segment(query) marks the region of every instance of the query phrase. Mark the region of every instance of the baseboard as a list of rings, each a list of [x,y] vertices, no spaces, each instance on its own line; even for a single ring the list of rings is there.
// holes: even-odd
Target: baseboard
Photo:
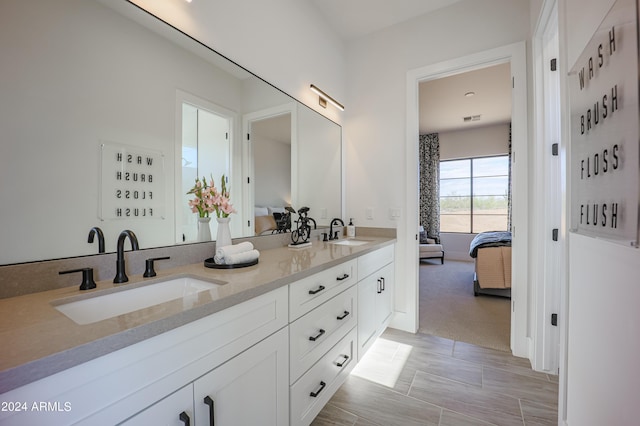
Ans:
[[[404,312],[395,312],[391,320],[388,325],[388,327],[415,334],[418,330],[418,325],[416,322],[415,317],[412,318],[411,316]]]

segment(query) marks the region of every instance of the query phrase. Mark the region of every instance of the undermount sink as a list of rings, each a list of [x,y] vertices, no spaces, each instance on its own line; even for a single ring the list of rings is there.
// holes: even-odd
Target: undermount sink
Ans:
[[[337,245],[354,246],[358,246],[366,244],[367,244],[371,241],[366,240],[354,239],[341,239],[343,240],[332,241],[329,243]]]
[[[79,325],[89,324],[174,300],[180,299],[192,303],[199,293],[216,288],[224,284],[202,280],[188,276],[180,277],[134,287],[123,287],[114,292],[84,299],[58,304],[55,308]]]

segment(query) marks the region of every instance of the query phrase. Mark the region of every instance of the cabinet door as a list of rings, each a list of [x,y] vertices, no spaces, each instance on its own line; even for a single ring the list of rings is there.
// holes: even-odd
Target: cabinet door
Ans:
[[[240,425],[287,425],[289,408],[288,387],[288,328],[285,328],[243,352],[194,382],[194,400],[197,425],[235,426]]]
[[[121,424],[127,426],[142,425],[140,426],[155,425],[178,426],[185,426],[193,425],[193,388],[191,384],[184,387],[141,412]]]
[[[379,292],[376,293],[376,326],[381,334],[390,319],[392,312],[394,276],[394,263],[389,264],[373,275],[379,282]]]
[[[361,358],[374,341],[377,327],[376,310],[376,301],[379,289],[379,283],[377,275],[371,275],[361,280],[358,284],[358,357]]]

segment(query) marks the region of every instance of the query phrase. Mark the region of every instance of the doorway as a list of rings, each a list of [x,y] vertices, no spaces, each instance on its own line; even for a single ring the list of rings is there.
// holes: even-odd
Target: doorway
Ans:
[[[529,343],[527,326],[528,306],[528,250],[527,246],[528,232],[528,200],[527,105],[526,62],[526,49],[524,41],[510,45],[409,71],[407,75],[407,129],[406,171],[407,208],[404,217],[406,221],[406,234],[413,234],[417,237],[404,239],[403,251],[407,254],[404,258],[405,280],[410,283],[404,294],[397,295],[398,304],[405,303],[404,309],[400,309],[394,321],[394,326],[406,330],[416,330],[419,322],[418,267],[418,251],[417,230],[419,225],[418,210],[418,170],[415,166],[418,150],[419,120],[418,113],[418,87],[420,82],[444,77],[504,62],[510,62],[512,78],[512,216],[513,224],[512,263],[511,334],[510,338],[511,350],[514,355],[522,357],[529,357]]]
[[[213,184],[220,189],[222,176],[225,176],[225,185],[229,185],[233,170],[233,137],[234,115],[230,111],[197,97],[178,90],[176,100],[176,155],[175,168],[176,208],[176,243],[196,242],[199,223],[195,214],[191,210],[187,201],[194,196],[186,193],[194,186],[196,178],[201,179],[205,178],[208,184]],[[217,223],[212,220],[209,225],[212,235],[216,235]]]
[[[420,178],[421,224],[439,238],[448,259],[441,265],[421,259],[419,268],[420,332],[503,351],[510,351],[510,302],[507,290],[486,290],[494,295],[476,294],[473,281],[478,281],[486,287],[501,286],[512,277],[499,279],[497,272],[503,273],[511,269],[510,258],[483,253],[481,273],[487,274],[481,278],[475,274],[475,259],[469,255],[469,244],[478,233],[493,231],[509,231],[510,172],[511,72],[509,62],[503,62],[419,83]]]

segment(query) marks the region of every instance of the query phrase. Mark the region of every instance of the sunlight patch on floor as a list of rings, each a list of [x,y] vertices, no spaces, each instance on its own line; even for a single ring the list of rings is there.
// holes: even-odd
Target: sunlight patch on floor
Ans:
[[[393,388],[410,354],[413,347],[409,345],[404,344],[381,338],[378,338],[374,343],[371,348],[360,361],[353,370],[351,374],[387,387]]]

